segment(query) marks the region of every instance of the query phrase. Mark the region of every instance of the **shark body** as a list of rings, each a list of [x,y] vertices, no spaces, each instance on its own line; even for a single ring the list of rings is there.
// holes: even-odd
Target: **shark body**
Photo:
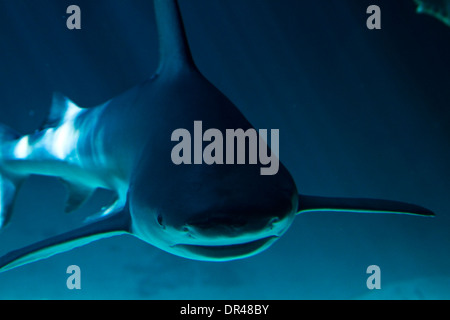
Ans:
[[[155,74],[143,83],[95,108],[84,109],[60,94],[55,94],[47,123],[36,133],[23,136],[4,126],[0,127],[0,229],[7,224],[13,210],[15,195],[23,180],[32,174],[59,177],[69,188],[66,211],[74,211],[97,188],[110,189],[117,195],[114,201],[94,219],[79,229],[41,241],[11,252],[0,258],[0,272],[57,254],[102,238],[123,234],[129,234],[175,255],[197,260],[222,261],[248,257],[264,250],[285,233],[298,213],[314,211],[341,211],[377,213],[401,213],[432,216],[433,212],[420,206],[389,200],[328,198],[298,194],[296,183],[281,162],[278,171],[275,175],[260,175],[261,164],[209,165],[175,165],[171,160],[171,133],[178,128],[190,128],[195,121],[202,120],[204,126],[225,131],[231,128],[247,130],[253,127],[229,99],[210,83],[196,68],[189,50],[178,5],[175,0],[154,0],[160,47],[160,64]]]

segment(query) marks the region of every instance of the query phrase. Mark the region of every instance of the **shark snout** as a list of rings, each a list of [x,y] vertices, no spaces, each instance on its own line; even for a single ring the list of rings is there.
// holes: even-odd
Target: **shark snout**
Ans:
[[[220,210],[211,212],[205,212],[196,216],[189,220],[180,228],[180,232],[184,233],[194,242],[200,243],[204,241],[209,244],[218,243],[223,245],[228,244],[233,244],[260,239],[267,237],[278,237],[288,228],[292,220],[289,213],[281,214],[265,214],[259,210],[253,211],[250,210],[246,211],[238,210],[240,211],[225,211]]]
[[[178,241],[170,246],[169,251],[182,256],[196,260],[215,261],[224,261],[237,259],[253,255],[267,248],[281,236],[289,227],[293,220],[293,215],[289,212],[283,212],[283,214],[273,214],[269,215],[259,208],[255,211],[221,211],[205,212],[190,219],[177,229],[179,236],[177,237]]]

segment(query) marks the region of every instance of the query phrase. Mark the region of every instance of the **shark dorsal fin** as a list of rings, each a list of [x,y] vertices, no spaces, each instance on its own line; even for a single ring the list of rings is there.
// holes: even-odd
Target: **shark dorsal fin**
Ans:
[[[159,65],[157,73],[159,74],[163,72],[177,72],[183,69],[195,67],[189,47],[179,7],[177,0],[155,0],[154,3],[155,7],[156,21],[158,32],[159,49],[160,55]]]

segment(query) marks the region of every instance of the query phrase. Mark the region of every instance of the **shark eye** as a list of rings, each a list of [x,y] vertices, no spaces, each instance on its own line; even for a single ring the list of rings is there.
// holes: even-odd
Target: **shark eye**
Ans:
[[[162,227],[164,228],[163,219],[162,215],[160,214],[158,214],[157,219],[158,224]]]

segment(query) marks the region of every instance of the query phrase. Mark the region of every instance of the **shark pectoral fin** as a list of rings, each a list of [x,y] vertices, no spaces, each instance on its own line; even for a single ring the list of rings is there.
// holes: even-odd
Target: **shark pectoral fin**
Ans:
[[[314,211],[354,212],[369,213],[407,214],[412,215],[427,216],[431,217],[435,214],[430,210],[420,206],[403,202],[387,200],[359,198],[337,198],[313,196],[299,195],[298,213]]]
[[[65,212],[68,213],[72,212],[76,210],[91,196],[94,191],[94,189],[86,187],[81,185],[73,184],[63,180],[63,184],[65,185],[68,190],[68,197],[66,201],[65,208]]]
[[[121,214],[117,214],[105,219],[87,225],[77,229],[33,244],[9,253],[0,258],[0,272],[24,265],[29,263],[47,258],[56,254],[64,252],[100,239],[117,235],[129,233],[131,223],[130,214],[124,210]]]
[[[20,187],[22,183],[23,179],[18,179],[10,178],[4,175],[0,175],[0,230],[6,226],[10,219],[12,213],[17,192]]]
[[[9,174],[5,174],[0,166],[0,230],[5,227],[9,220],[11,216],[17,192],[25,178],[26,177],[20,177]],[[12,129],[5,125],[0,124],[0,146],[7,144],[19,139],[21,135]]]
[[[103,207],[101,211],[86,218],[84,222],[89,223],[99,219],[102,219],[108,216],[117,214],[118,213],[122,211],[126,204],[126,200],[125,202],[120,196],[116,196],[111,204],[111,205]]]

